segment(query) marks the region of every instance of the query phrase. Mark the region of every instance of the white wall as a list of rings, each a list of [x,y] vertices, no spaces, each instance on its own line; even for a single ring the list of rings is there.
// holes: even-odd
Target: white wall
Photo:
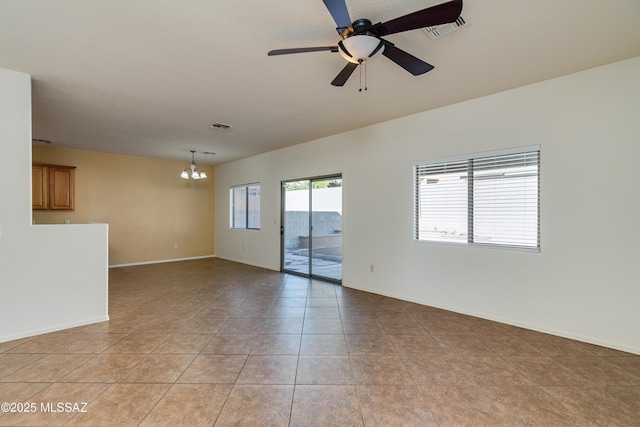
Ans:
[[[344,197],[344,285],[373,292],[496,320],[640,354],[640,273],[638,244],[640,236],[640,57],[575,74],[375,125],[216,167],[216,254],[220,257],[279,270],[280,180],[342,172]],[[536,144],[541,144],[541,253],[412,242],[413,213],[412,164],[416,161]],[[242,231],[228,229],[229,186],[260,181],[262,188],[262,230]],[[375,273],[369,273],[369,264],[375,264]]]
[[[0,342],[41,333],[107,320],[108,258],[107,225],[31,225],[31,83],[29,75],[0,69],[0,164]]]

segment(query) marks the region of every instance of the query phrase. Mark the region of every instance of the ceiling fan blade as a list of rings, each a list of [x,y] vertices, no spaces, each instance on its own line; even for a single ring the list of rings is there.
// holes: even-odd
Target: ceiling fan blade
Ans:
[[[342,33],[347,28],[351,27],[351,21],[348,10],[346,5],[345,0],[323,0],[323,2],[329,11],[337,26],[338,33]]]
[[[415,76],[420,75],[432,70],[434,67],[418,58],[396,47],[391,42],[384,41],[385,47],[382,53],[383,55]]]
[[[338,52],[337,46],[325,46],[321,47],[308,47],[298,48],[280,49],[272,50],[268,52],[268,56],[282,55],[291,54],[311,52],[321,51],[325,51]]]
[[[335,86],[343,86],[354,71],[358,66],[360,64],[348,62],[347,64],[334,79],[331,84]]]
[[[459,17],[462,10],[463,0],[454,0],[442,4],[424,9],[383,23],[376,24],[370,29],[374,34],[381,36],[437,25],[453,22]]]

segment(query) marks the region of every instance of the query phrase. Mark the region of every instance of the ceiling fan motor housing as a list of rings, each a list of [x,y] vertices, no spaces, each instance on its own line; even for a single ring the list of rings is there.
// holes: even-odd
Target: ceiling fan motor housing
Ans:
[[[353,32],[356,34],[362,34],[368,32],[372,27],[372,23],[370,20],[366,19],[358,19],[352,23]]]

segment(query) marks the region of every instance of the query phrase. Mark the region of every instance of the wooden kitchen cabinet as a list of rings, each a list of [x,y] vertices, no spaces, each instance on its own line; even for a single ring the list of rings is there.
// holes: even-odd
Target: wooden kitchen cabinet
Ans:
[[[41,165],[32,165],[32,209],[37,210],[43,210],[48,208],[48,168]]]
[[[32,209],[37,210],[74,210],[75,179],[75,167],[55,165],[34,165],[32,167]]]

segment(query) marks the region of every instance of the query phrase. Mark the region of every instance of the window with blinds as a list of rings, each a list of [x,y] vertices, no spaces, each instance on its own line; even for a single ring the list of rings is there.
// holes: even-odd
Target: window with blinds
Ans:
[[[415,165],[415,239],[419,241],[452,242],[477,245],[484,245],[519,248],[539,249],[539,181],[540,151],[538,147],[524,149],[487,153],[444,161]]]
[[[230,205],[231,209],[230,216],[230,224],[231,228],[248,229],[260,229],[260,184],[252,184],[250,185],[244,185],[230,188]]]

